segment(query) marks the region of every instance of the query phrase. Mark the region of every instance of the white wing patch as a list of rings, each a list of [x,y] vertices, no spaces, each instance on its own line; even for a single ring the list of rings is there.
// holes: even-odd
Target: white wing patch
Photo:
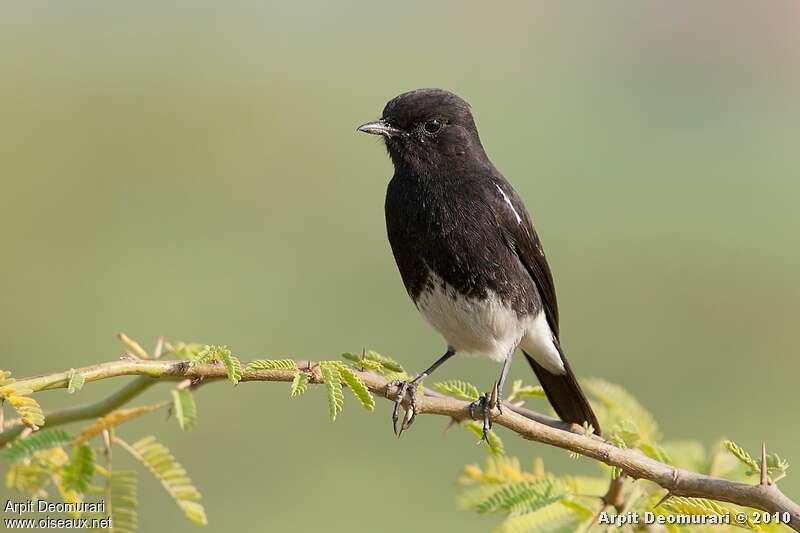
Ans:
[[[510,200],[506,194],[499,185],[495,184],[498,190],[509,207],[514,214],[519,225],[523,221],[513,206]]]

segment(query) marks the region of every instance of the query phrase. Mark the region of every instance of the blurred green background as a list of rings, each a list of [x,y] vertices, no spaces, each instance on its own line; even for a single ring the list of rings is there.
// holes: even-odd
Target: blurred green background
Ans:
[[[369,2],[266,3],[234,2],[6,2],[0,22],[0,238],[0,366],[20,377],[115,359],[122,351],[112,333],[123,330],[151,346],[156,337],[230,345],[242,358],[285,356],[325,359],[366,346],[400,359],[412,371],[421,369],[443,350],[442,340],[424,324],[404,292],[385,237],[382,200],[392,167],[379,141],[354,132],[356,125],[379,116],[386,99],[420,85],[450,88],[471,102],[487,151],[527,202],[544,241],[558,285],[565,347],[577,372],[623,384],[652,410],[671,439],[731,437],[754,450],[764,438],[771,449],[799,462],[796,324],[800,299],[800,254],[798,250],[800,40],[797,2],[640,3],[632,0],[600,4]],[[284,385],[218,385],[199,392],[200,424],[189,434],[157,415],[123,427],[120,434],[131,439],[156,431],[187,468],[204,494],[212,531],[326,531],[488,530],[496,521],[457,510],[455,478],[463,464],[482,460],[484,453],[463,431],[442,436],[444,420],[422,417],[400,442],[391,435],[388,403],[369,416],[349,397],[341,420],[331,425],[321,390],[291,402]],[[154,480],[141,476],[141,531],[195,531]],[[539,453],[554,471],[593,471],[592,462],[507,436],[509,450],[527,460]],[[461,359],[444,366],[437,378],[462,377],[488,388],[499,368],[485,359]],[[39,397],[47,408],[98,398],[126,381],[88,385],[77,398],[55,391]],[[789,496],[800,497],[800,476],[791,476],[782,484]],[[534,379],[524,363],[516,361],[511,378]],[[166,396],[166,384],[139,401]]]

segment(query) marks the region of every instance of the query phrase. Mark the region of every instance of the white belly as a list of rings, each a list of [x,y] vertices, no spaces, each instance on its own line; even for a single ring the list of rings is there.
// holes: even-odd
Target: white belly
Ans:
[[[535,316],[520,316],[511,308],[505,305],[496,294],[490,291],[485,299],[465,298],[431,272],[432,289],[423,291],[417,301],[417,306],[425,318],[445,339],[449,346],[458,352],[475,353],[485,355],[500,362],[512,354],[519,345],[540,364],[553,373],[564,373],[564,368],[560,356],[553,342],[553,335],[542,312]]]

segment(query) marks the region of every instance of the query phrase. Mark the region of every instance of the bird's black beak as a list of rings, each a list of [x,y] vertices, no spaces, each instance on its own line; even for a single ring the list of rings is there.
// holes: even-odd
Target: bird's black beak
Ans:
[[[403,131],[392,126],[382,119],[380,120],[366,123],[358,127],[357,131],[375,135],[381,135],[387,138],[395,137],[401,135]]]

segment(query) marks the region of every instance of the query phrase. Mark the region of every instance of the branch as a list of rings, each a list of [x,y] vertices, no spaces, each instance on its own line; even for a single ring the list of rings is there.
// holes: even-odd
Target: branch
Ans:
[[[697,497],[726,502],[770,512],[788,512],[791,516],[790,527],[800,532],[800,506],[784,495],[774,483],[753,485],[731,481],[678,468],[654,460],[633,449],[621,449],[594,435],[586,435],[583,429],[526,409],[505,404],[502,415],[493,411],[491,418],[494,424],[508,428],[526,439],[561,448],[602,462],[618,468],[626,475],[634,479],[646,479],[666,489],[671,496]],[[89,382],[120,376],[136,375],[140,377],[110,397],[94,404],[54,412],[46,415],[46,424],[48,428],[105,414],[125,403],[159,380],[185,380],[201,381],[227,379],[227,373],[222,365],[200,364],[190,365],[188,361],[136,360],[124,360],[95,365],[76,370]],[[442,415],[458,421],[469,419],[468,402],[458,400],[427,390],[424,395],[416,400],[416,413]],[[67,387],[69,371],[20,380],[15,383],[36,391],[50,390]],[[243,369],[241,381],[259,381],[292,382],[296,372],[292,370],[255,370]],[[387,380],[371,372],[353,371],[374,394],[392,400],[395,391],[387,391]],[[323,380],[318,364],[307,361],[297,361],[298,368],[310,371],[310,384],[321,384]],[[0,433],[0,448],[22,432],[22,425],[13,425]]]

